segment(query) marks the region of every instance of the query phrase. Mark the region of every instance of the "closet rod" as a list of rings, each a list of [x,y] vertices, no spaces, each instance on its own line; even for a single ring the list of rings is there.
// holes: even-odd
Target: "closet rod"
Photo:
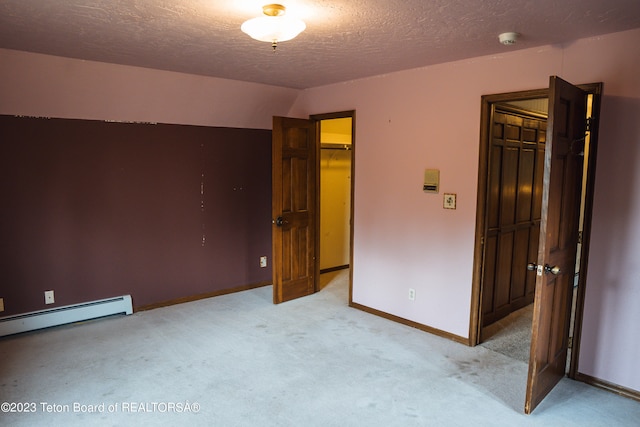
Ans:
[[[321,149],[334,149],[347,150],[351,150],[351,145],[347,144],[338,144],[324,143],[322,144],[321,145]]]

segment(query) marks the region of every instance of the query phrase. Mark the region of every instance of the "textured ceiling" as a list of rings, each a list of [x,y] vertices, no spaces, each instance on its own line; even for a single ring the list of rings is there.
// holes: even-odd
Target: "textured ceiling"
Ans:
[[[282,1],[289,14],[302,18],[307,24],[307,30],[293,40],[281,43],[274,55],[269,43],[254,41],[240,31],[240,25],[247,19],[261,15],[266,0],[229,1],[219,0],[1,0],[0,5],[0,47],[91,60],[131,65],[297,88],[306,88],[460,59],[544,45],[567,43],[576,39],[640,27],[640,0],[300,0]],[[516,31],[522,35],[516,46],[504,46],[498,43],[498,33]]]

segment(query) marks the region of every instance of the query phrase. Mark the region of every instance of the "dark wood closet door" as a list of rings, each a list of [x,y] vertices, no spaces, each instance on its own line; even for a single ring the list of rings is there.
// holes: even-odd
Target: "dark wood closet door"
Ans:
[[[531,351],[525,406],[525,412],[530,413],[565,375],[571,310],[571,300],[577,251],[586,124],[586,92],[553,75],[550,80],[549,103],[549,128],[547,150],[545,154],[544,186],[536,278],[536,291],[533,315]]]
[[[272,174],[273,254],[273,293],[274,303],[279,303],[315,293],[318,265],[316,261],[317,190],[316,157],[316,141],[315,122],[311,120],[277,117],[273,117],[272,149]]]
[[[485,236],[482,294],[482,325],[486,326],[533,302],[535,286],[535,274],[526,270],[526,265],[537,260],[538,240],[539,234],[546,131],[546,119],[511,110],[496,107],[493,118],[489,157],[487,205],[487,228]]]

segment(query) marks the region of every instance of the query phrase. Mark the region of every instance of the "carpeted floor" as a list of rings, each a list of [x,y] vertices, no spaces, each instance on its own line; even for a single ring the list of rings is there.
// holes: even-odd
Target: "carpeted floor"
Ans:
[[[504,355],[513,359],[528,363],[530,354],[532,316],[533,310],[533,304],[531,304],[495,322],[484,329],[483,332],[484,341],[480,345],[486,348]]]
[[[640,403],[569,379],[562,380],[530,417],[522,413],[527,364],[481,345],[472,348],[348,307],[347,270],[322,278],[331,281],[316,295],[274,306],[270,287],[152,310],[125,317],[115,317],[0,339],[0,403],[5,402],[0,413],[0,425],[15,426],[324,426],[635,426],[640,418]]]

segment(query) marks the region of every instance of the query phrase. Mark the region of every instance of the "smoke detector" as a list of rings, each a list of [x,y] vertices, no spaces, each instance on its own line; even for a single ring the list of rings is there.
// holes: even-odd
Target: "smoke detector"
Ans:
[[[514,45],[517,41],[519,34],[515,32],[506,32],[499,35],[499,42],[505,45]]]

